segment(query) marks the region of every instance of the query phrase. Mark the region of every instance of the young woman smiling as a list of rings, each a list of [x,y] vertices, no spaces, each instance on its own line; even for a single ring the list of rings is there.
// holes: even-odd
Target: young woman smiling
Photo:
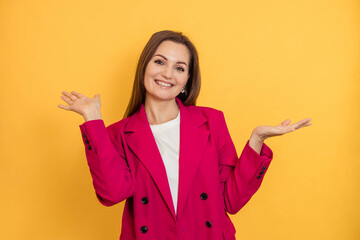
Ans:
[[[273,155],[271,150],[264,142],[267,138],[282,135],[311,124],[309,117],[291,125],[289,119],[276,126],[259,126],[254,129],[239,158],[229,134],[223,113],[212,108],[195,106],[200,89],[200,75],[198,55],[196,49],[189,39],[181,33],[170,31],[161,31],[153,34],[143,51],[138,62],[132,94],[125,114],[125,118],[107,127],[101,118],[99,93],[93,99],[74,91],[70,93],[64,92],[62,98],[68,105],[59,105],[60,108],[76,112],[83,116],[85,121],[80,127],[85,147],[85,151],[97,197],[103,205],[110,206],[126,200],[123,217],[120,239],[127,240],[144,239],[169,240],[176,239],[195,240],[235,239],[235,228],[227,214],[236,214],[249,200],[258,189],[267,171]]]

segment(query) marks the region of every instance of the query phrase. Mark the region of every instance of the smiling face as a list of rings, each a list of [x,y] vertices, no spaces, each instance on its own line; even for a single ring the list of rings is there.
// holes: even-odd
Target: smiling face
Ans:
[[[186,84],[189,77],[189,73],[190,53],[188,49],[185,45],[167,40],[160,44],[146,67],[144,77],[144,84],[146,91],[146,99],[149,100],[165,101],[174,100],[175,98]]]

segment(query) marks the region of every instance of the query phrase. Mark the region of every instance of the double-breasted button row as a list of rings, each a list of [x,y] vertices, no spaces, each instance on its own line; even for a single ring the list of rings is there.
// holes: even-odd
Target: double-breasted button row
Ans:
[[[262,170],[260,171],[258,177],[257,175],[257,179],[260,179],[265,172],[265,170],[268,168],[266,166],[262,167]]]
[[[203,200],[207,200],[208,198],[207,192],[206,194],[205,192],[200,194],[200,199]],[[209,220],[205,222],[206,227],[211,228],[212,226],[211,220],[210,222]]]
[[[89,139],[88,141],[87,136],[84,132],[83,134],[84,139],[85,137],[85,142],[87,145],[88,150],[91,150],[92,148],[92,146],[90,144]]]
[[[141,197],[141,203],[145,205],[149,203],[149,199],[147,197],[143,197],[142,199]],[[148,230],[147,226],[143,226],[140,228],[140,232],[143,233],[147,233],[148,231]],[[206,200],[208,197],[208,195],[206,193],[202,193],[201,195],[200,193],[200,197],[202,200]],[[210,222],[209,220],[205,222],[206,227],[211,228],[212,226],[211,220]]]
[[[149,203],[149,201],[148,197],[144,197],[142,198],[141,199],[141,203],[145,205]],[[146,233],[148,230],[147,226],[143,226],[140,228],[140,232],[142,233]]]

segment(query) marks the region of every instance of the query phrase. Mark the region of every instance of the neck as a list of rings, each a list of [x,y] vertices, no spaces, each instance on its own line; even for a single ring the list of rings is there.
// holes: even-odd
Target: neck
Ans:
[[[147,97],[145,100],[145,110],[149,124],[152,125],[160,124],[171,120],[175,119],[179,112],[179,108],[175,99],[166,101],[161,100],[157,100]]]

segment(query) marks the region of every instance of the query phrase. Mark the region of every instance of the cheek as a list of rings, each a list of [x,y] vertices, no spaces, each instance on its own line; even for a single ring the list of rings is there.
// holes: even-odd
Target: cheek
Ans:
[[[159,68],[155,66],[154,66],[150,61],[145,70],[145,76],[154,76],[158,74],[159,72]]]
[[[181,75],[178,79],[178,81],[181,85],[185,85],[187,83],[188,79],[189,78],[185,75]]]
[[[150,66],[148,65],[145,70],[144,77],[144,84],[145,86],[152,80],[150,79],[153,75],[154,77],[154,69]]]
[[[145,75],[145,78],[150,75],[150,71],[151,73],[150,68],[148,65],[145,70],[144,77]]]

